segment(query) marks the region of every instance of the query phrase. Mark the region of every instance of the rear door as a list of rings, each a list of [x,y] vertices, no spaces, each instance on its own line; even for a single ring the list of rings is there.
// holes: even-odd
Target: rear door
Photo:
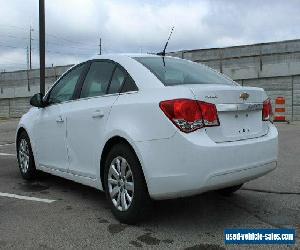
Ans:
[[[73,103],[68,110],[67,121],[67,143],[69,159],[69,171],[74,174],[90,178],[95,179],[99,176],[101,147],[104,143],[103,138],[105,133],[106,123],[112,106],[118,97],[120,88],[125,78],[125,74],[114,62],[106,60],[98,60],[92,62],[83,84],[81,92],[80,99]]]

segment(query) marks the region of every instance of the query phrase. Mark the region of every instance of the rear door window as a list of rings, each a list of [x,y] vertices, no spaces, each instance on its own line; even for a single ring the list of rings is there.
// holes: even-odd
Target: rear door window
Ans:
[[[110,85],[108,90],[108,94],[119,93],[122,86],[126,77],[126,73],[118,66],[117,66],[113,74]]]
[[[127,76],[122,87],[121,92],[122,93],[133,91],[138,91],[138,89],[134,81],[130,75],[127,75]]]
[[[94,61],[96,62],[92,62],[92,63],[84,81],[81,92],[81,98],[99,96],[107,94],[108,87],[110,82],[115,65],[113,62],[105,61]]]

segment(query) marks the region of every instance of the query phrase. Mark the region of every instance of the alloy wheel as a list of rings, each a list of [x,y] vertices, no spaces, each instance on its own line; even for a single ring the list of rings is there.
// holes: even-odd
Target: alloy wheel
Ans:
[[[19,161],[20,166],[22,173],[26,174],[28,170],[29,166],[30,157],[29,154],[29,147],[27,141],[25,139],[21,139],[19,145],[18,155]]]
[[[134,180],[132,171],[126,159],[120,156],[114,158],[111,163],[109,168],[108,177],[108,186],[110,197],[115,207],[120,211],[124,211],[128,210],[133,200],[134,194]]]

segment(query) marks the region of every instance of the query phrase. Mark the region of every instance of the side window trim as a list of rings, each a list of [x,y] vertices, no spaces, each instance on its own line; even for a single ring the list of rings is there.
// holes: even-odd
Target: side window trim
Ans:
[[[110,88],[113,77],[116,70],[118,66],[114,61],[114,68],[110,77],[110,78],[105,94],[107,95]]]
[[[76,94],[77,98],[75,99],[81,99],[81,94],[84,83],[84,82],[89,71],[92,63],[94,61],[90,60],[86,62],[86,67],[83,71],[83,73],[80,77],[80,79],[79,84],[75,87],[79,87],[76,90]]]

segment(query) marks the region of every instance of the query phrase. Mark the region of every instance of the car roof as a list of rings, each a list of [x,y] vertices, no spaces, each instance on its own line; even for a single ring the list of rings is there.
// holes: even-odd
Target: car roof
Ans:
[[[118,59],[127,58],[144,57],[161,57],[159,56],[154,54],[146,53],[110,53],[106,54],[93,56],[90,60],[95,59],[114,59],[114,60]]]
[[[155,54],[143,53],[121,53],[117,54],[115,53],[110,54],[96,55],[86,61],[95,60],[111,60],[121,65],[129,74],[133,78],[137,85],[139,89],[161,88],[166,86],[147,68],[135,59],[133,58],[142,57],[162,58],[163,57]],[[167,57],[176,58],[169,56],[165,56]]]

